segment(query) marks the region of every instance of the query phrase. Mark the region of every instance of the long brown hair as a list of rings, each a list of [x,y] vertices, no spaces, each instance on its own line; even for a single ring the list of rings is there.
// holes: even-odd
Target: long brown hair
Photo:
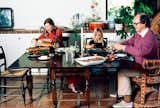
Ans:
[[[51,18],[47,18],[46,20],[45,18],[44,25],[47,23],[48,23],[53,26],[52,32],[56,32],[56,27],[54,22]],[[45,29],[45,34],[48,35],[48,33]]]

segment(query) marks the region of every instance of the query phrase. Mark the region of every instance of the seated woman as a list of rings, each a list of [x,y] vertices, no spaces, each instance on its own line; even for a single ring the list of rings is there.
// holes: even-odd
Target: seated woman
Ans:
[[[98,28],[96,28],[93,33],[92,41],[91,39],[90,42],[86,44],[85,48],[88,48],[86,49],[91,48],[106,48],[106,42],[103,37],[103,33],[102,29]]]
[[[55,47],[63,47],[64,45],[62,39],[62,34],[61,30],[57,27],[55,26],[54,21],[50,18],[48,18],[44,21],[44,25],[45,29],[43,33],[38,37],[39,38],[34,40],[36,40],[35,42],[35,46],[51,46],[55,45]]]

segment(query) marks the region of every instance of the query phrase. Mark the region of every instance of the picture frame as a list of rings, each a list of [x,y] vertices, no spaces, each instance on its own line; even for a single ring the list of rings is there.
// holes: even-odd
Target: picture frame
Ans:
[[[14,23],[13,10],[12,8],[6,8],[0,7],[0,29],[12,29],[14,27]]]

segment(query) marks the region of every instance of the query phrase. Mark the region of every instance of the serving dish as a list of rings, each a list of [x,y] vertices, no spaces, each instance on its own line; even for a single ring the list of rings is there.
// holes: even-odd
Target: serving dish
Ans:
[[[41,56],[37,58],[40,60],[48,60],[50,58],[47,56]]]
[[[36,58],[41,56],[39,55],[33,54],[29,54],[28,57],[29,58]]]
[[[85,57],[77,58],[75,60],[76,62],[84,66],[94,65],[101,64],[106,60],[105,57],[99,56],[87,56],[89,57]]]
[[[123,53],[122,53],[118,53],[114,55],[117,57],[126,57],[128,55]]]

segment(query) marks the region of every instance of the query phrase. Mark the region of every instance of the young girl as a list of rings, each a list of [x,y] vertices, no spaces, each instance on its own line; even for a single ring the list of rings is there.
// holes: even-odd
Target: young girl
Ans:
[[[87,45],[86,43],[86,48],[105,48],[106,46],[106,42],[103,37],[103,33],[102,29],[98,28],[96,28],[93,33],[92,41],[91,39],[90,41]]]

